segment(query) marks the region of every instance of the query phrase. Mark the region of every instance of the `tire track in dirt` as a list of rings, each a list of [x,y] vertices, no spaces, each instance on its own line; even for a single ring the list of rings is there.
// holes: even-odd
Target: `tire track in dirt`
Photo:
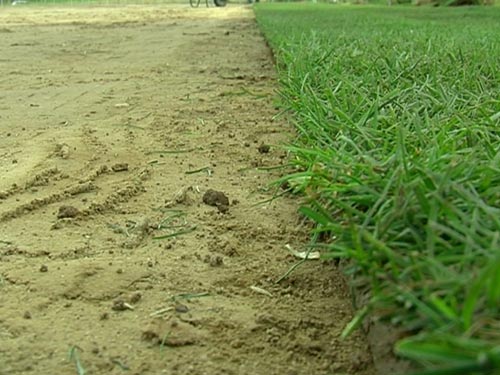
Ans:
[[[66,359],[69,348],[76,347],[82,364],[90,374],[117,374],[128,368],[130,374],[372,374],[371,358],[362,334],[342,341],[338,336],[353,314],[342,276],[330,262],[308,262],[280,284],[274,282],[296,262],[284,249],[285,243],[300,249],[307,239],[307,231],[296,214],[296,202],[289,197],[268,201],[275,192],[267,184],[279,175],[255,170],[286,163],[287,154],[278,147],[290,131],[285,121],[274,119],[274,67],[249,7],[192,10],[186,7],[129,7],[8,9],[0,18],[9,30],[9,39],[0,39],[3,54],[16,60],[16,68],[0,62],[0,71],[9,89],[0,109],[0,166],[8,178],[0,181],[0,374],[45,374],[74,373],[74,363]],[[229,204],[213,207],[204,203],[203,196],[209,189],[224,192]],[[32,58],[38,58],[36,66],[28,65]]]

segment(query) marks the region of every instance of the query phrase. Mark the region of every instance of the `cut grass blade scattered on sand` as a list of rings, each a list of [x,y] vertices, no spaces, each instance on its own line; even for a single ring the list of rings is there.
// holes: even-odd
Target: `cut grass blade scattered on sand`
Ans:
[[[171,300],[174,302],[178,300],[190,300],[192,299],[206,297],[210,296],[212,295],[208,292],[201,292],[197,293],[182,293],[171,297]]]
[[[146,155],[159,154],[172,154],[187,153],[199,150],[203,150],[202,149],[201,147],[196,147],[194,148],[183,149],[173,150],[154,150],[146,152]]]
[[[74,362],[76,367],[77,373],[79,375],[85,375],[86,371],[80,361],[78,352],[80,349],[76,346],[72,346],[69,351],[69,360]]]
[[[173,238],[178,237],[178,236],[190,233],[196,230],[197,227],[196,226],[192,226],[185,229],[183,229],[173,233],[171,233],[164,235],[153,237],[154,240],[159,240]]]
[[[160,222],[156,227],[156,229],[161,230],[166,230],[170,232],[170,233],[165,234],[153,237],[154,240],[160,240],[178,237],[178,236],[190,233],[197,229],[197,225],[189,225],[187,218],[187,214],[183,211],[179,210],[162,210],[169,214],[163,219]]]

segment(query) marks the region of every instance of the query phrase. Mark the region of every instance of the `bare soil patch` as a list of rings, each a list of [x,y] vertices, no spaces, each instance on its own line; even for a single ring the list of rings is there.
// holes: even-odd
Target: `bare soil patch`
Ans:
[[[0,14],[0,74],[2,85],[0,99],[0,374],[77,374],[76,359],[67,358],[71,350],[89,374],[372,374],[371,356],[361,333],[342,341],[338,335],[352,316],[351,303],[342,277],[330,262],[310,261],[278,285],[274,282],[297,261],[283,248],[286,243],[298,249],[308,238],[296,214],[296,203],[287,197],[259,205],[273,196],[265,187],[277,176],[254,167],[279,165],[286,156],[278,146],[291,132],[285,122],[274,119],[275,76],[270,53],[255,24],[251,7],[191,10],[186,6],[130,6],[85,8],[3,8]]]

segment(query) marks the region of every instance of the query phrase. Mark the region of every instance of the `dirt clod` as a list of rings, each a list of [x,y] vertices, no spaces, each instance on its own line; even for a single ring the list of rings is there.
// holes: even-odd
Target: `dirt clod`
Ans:
[[[63,159],[68,159],[70,155],[70,147],[65,143],[60,143],[62,144],[57,144],[55,150],[55,155]]]
[[[134,292],[136,293],[132,293],[128,298],[129,303],[134,304],[138,303],[142,298],[142,294],[139,292]]]
[[[217,207],[218,208],[220,212],[224,213],[228,211],[229,207],[229,199],[225,194],[224,192],[210,189],[205,192],[205,193],[202,198],[204,203],[208,205]]]
[[[270,145],[265,144],[261,144],[258,148],[258,152],[262,154],[265,154],[270,152]]]
[[[100,314],[99,319],[100,320],[108,320],[109,318],[109,314],[108,312],[104,312]]]
[[[114,301],[112,306],[112,310],[117,311],[133,310],[133,307],[122,299],[118,299]]]
[[[177,347],[192,345],[196,344],[200,339],[199,335],[194,327],[187,323],[176,320],[168,321],[161,319],[154,319],[142,333],[142,339],[157,345]]]
[[[57,216],[58,219],[69,218],[73,218],[77,217],[80,213],[80,211],[76,208],[72,206],[64,205],[60,206],[58,211]]]
[[[182,304],[179,304],[175,306],[175,311],[178,313],[186,313],[190,310],[189,309],[186,305]]]
[[[111,169],[115,172],[119,172],[128,171],[129,167],[128,163],[117,163],[112,166],[111,165]]]
[[[218,255],[214,256],[208,255],[206,255],[203,260],[204,262],[209,264],[212,267],[218,267],[223,265],[224,264],[223,257]]]
[[[40,269],[38,270],[43,273],[48,272],[48,266],[46,265],[41,265]]]

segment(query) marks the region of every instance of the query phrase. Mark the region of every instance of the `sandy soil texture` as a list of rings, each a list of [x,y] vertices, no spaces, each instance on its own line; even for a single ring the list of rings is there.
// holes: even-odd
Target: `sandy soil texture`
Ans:
[[[330,262],[309,261],[281,283],[275,283],[297,260],[284,249],[286,244],[298,249],[307,241],[306,231],[296,213],[297,202],[288,197],[269,201],[274,192],[266,186],[279,175],[255,169],[282,164],[288,155],[277,146],[289,137],[292,129],[277,114],[274,102],[276,83],[271,54],[257,28],[250,6],[191,9],[187,6],[55,7],[3,7],[0,14],[0,374],[79,374],[78,365],[90,374],[372,374],[372,361],[365,339],[360,333],[341,341],[339,334],[352,315],[351,302],[341,275]]]

